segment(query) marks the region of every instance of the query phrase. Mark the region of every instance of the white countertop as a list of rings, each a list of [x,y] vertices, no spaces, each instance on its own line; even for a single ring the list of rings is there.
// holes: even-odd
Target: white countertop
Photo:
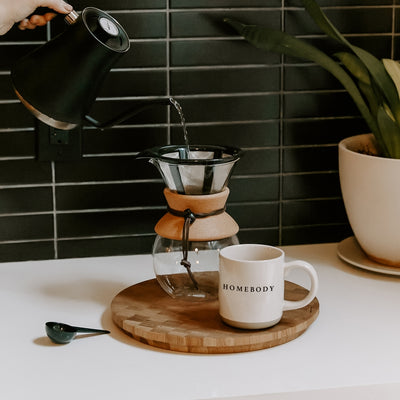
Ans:
[[[321,280],[318,296],[320,304],[320,316],[302,336],[286,344],[269,349],[245,353],[221,355],[201,355],[170,352],[139,343],[122,332],[111,320],[110,303],[116,294],[131,285],[154,277],[150,255],[8,263],[0,264],[0,306],[2,321],[0,335],[0,398],[5,400],[24,399],[83,399],[89,396],[96,399],[141,399],[184,400],[232,397],[239,399],[267,400],[338,399],[376,399],[383,400],[400,398],[400,277],[383,275],[353,267],[341,261],[336,255],[336,244],[285,246],[287,258],[303,259],[313,264]],[[73,340],[69,345],[55,345],[45,336],[44,325],[45,321],[59,321],[71,324],[111,330],[111,334]],[[293,281],[308,286],[298,277],[293,275]]]

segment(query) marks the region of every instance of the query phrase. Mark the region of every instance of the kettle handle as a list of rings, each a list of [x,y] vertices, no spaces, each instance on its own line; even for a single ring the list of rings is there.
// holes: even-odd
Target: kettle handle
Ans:
[[[73,10],[68,14],[62,14],[48,7],[38,7],[34,12],[27,17],[29,19],[31,16],[36,15],[43,15],[47,13],[51,13],[59,15],[65,15],[65,19],[64,17],[65,22],[69,24],[70,25],[76,22],[76,21],[79,16],[79,14],[74,10]]]

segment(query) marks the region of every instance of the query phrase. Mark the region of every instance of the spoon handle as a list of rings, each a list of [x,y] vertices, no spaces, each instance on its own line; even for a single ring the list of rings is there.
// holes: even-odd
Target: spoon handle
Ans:
[[[74,327],[76,330],[76,332],[85,333],[101,333],[108,334],[111,332],[108,330],[94,329],[90,328],[78,327]]]

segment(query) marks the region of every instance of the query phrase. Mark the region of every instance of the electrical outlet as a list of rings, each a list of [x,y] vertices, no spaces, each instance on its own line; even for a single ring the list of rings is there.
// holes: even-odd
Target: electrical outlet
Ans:
[[[81,127],[79,126],[71,130],[63,130],[51,127],[37,120],[36,121],[37,157],[38,161],[67,161],[65,162],[77,161],[81,159]]]

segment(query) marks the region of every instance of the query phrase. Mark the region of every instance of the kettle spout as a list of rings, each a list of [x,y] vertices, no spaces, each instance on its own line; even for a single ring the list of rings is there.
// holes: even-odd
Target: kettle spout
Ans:
[[[161,99],[145,100],[126,110],[120,114],[108,121],[100,122],[88,115],[84,116],[85,121],[91,125],[102,130],[111,127],[120,123],[151,107],[159,105],[164,105],[168,106],[172,104],[171,98],[163,98]]]

